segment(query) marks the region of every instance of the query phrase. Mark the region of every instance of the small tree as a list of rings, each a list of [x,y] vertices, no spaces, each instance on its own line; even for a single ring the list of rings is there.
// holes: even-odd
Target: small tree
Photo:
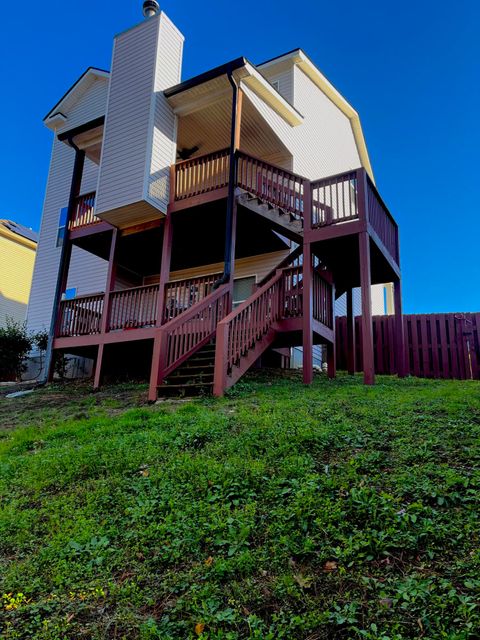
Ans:
[[[25,324],[17,322],[11,318],[7,317],[6,323],[6,327],[0,327],[0,380],[14,380],[18,378],[25,369],[24,360],[26,356],[32,347],[32,338],[28,335]]]

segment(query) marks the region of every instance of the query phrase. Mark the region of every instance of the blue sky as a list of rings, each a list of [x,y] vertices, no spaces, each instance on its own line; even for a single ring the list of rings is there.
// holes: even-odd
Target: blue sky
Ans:
[[[480,169],[478,165],[480,92],[479,2],[462,0],[452,3],[430,0],[407,3],[308,0],[303,2],[245,0],[241,3],[162,0],[161,5],[185,35],[183,79],[242,55],[257,63],[300,46],[360,113],[376,181],[381,193],[400,225],[402,268],[404,283],[404,310],[408,313],[480,310]],[[3,198],[0,215],[39,229],[51,144],[51,133],[41,123],[45,114],[89,65],[109,69],[113,35],[141,20],[141,0],[84,0],[71,2],[3,3],[0,24],[0,56],[4,88],[0,108],[4,128],[0,158],[0,184]]]

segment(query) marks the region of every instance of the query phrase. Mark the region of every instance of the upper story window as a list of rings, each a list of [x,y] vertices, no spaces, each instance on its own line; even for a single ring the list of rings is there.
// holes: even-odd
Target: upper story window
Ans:
[[[274,88],[275,90],[279,92],[280,90],[280,84],[279,80],[274,80],[276,81],[272,81],[271,84]]]
[[[60,209],[58,228],[57,233],[56,243],[56,247],[61,247],[65,239],[66,233],[66,228],[68,213],[68,207],[64,207]]]

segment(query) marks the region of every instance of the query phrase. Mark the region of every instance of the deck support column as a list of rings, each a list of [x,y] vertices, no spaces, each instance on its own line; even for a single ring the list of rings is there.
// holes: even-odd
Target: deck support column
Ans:
[[[347,335],[347,370],[350,375],[354,375],[356,370],[356,348],[355,325],[355,319],[353,307],[353,289],[349,288],[346,293],[347,309],[347,325],[346,329]]]
[[[374,359],[373,332],[372,310],[371,299],[371,276],[370,253],[370,240],[368,232],[364,231],[359,234],[360,279],[361,286],[362,306],[362,347],[363,361],[364,383],[372,386],[375,382]]]
[[[111,304],[111,300],[110,296],[115,287],[116,273],[116,258],[118,231],[117,228],[113,228],[112,232],[109,257],[102,316],[101,321],[101,335],[107,333],[109,324]],[[97,357],[95,362],[94,383],[93,388],[97,389],[101,386],[102,378],[102,369],[104,350],[104,345],[102,342],[98,347]]]
[[[313,275],[312,260],[311,243],[304,241],[303,248],[303,318],[302,324],[303,334],[303,380],[304,384],[311,384],[313,380],[313,324],[312,320],[313,306],[313,290],[312,285]]]
[[[76,147],[72,139],[69,139],[70,146],[75,149],[75,159],[72,174],[63,241],[60,255],[56,286],[54,296],[48,343],[45,358],[45,381],[50,382],[53,380],[54,370],[53,344],[56,332],[61,299],[67,285],[72,247],[69,229],[70,224],[74,211],[76,202],[75,201],[80,192],[85,160],[85,151]]]
[[[402,378],[406,376],[405,353],[404,322],[403,323],[402,304],[401,280],[398,276],[394,281],[395,332],[395,360],[397,368],[397,373],[398,377]]]
[[[159,289],[157,302],[156,321],[156,327],[159,329],[164,322],[166,284],[169,280],[170,273],[173,232],[173,226],[172,213],[168,213],[164,220],[164,225],[161,260],[160,270]],[[157,388],[160,383],[160,377],[162,365],[162,360],[166,346],[165,341],[165,337],[161,331],[158,331],[154,339],[148,399],[151,403],[157,400]]]

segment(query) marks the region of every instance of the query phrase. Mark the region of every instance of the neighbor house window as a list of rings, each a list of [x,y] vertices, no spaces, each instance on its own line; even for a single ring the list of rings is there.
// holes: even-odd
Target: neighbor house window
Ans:
[[[68,213],[68,207],[63,207],[60,211],[58,227],[56,243],[57,248],[62,246],[66,236],[66,228]]]

